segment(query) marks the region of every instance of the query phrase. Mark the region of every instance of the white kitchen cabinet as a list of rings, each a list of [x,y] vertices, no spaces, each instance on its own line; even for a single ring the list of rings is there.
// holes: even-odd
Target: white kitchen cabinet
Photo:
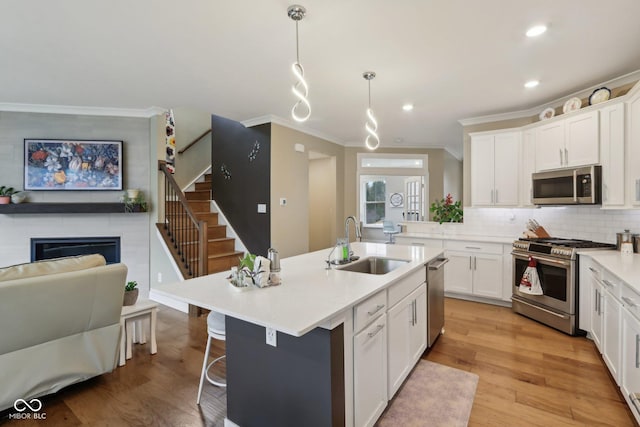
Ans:
[[[627,105],[627,137],[626,146],[628,154],[626,157],[627,181],[627,199],[630,205],[635,206],[640,206],[640,167],[637,166],[640,165],[640,91],[634,86],[635,92],[628,100]]]
[[[502,299],[503,289],[503,262],[502,245],[490,243],[453,241],[448,241],[444,243],[447,249],[446,256],[450,260],[445,272],[445,292],[449,292],[497,299]]]
[[[353,356],[354,360],[354,416],[355,426],[373,426],[387,405],[387,319],[386,313],[382,313],[368,326],[354,336]]]
[[[609,369],[612,376],[618,384],[620,372],[620,354],[621,350],[620,345],[621,319],[621,307],[620,302],[615,299],[609,291],[605,291],[603,301],[602,308],[603,314],[602,318],[603,324],[602,332],[603,348],[602,356]]]
[[[640,393],[640,321],[629,313],[625,309],[622,316],[622,365],[621,386],[622,392],[637,420],[640,424],[640,401],[633,396]]]
[[[519,202],[518,197],[518,184],[520,153],[520,131],[507,132],[471,134],[471,198],[473,206],[517,206]]]
[[[552,122],[536,128],[535,141],[536,169],[538,171],[586,165],[599,163],[599,119],[598,110],[580,114],[574,113],[563,119],[556,119]]]
[[[603,287],[601,283],[594,278],[591,283],[593,301],[593,305],[591,313],[591,333],[593,341],[600,352],[602,352],[602,348],[603,325],[604,325],[602,312],[603,292]]]
[[[388,319],[388,398],[392,398],[408,375],[426,348],[427,327],[426,298],[426,284],[425,282],[389,310],[387,315]]]
[[[397,244],[409,245],[414,246],[422,246],[432,248],[443,248],[443,240],[439,239],[435,239],[419,237],[403,236],[396,236],[395,239]]]
[[[533,129],[529,129],[522,132],[522,143],[521,148],[522,152],[520,170],[520,189],[519,194],[520,202],[520,206],[524,207],[533,206],[532,199],[533,194],[532,179],[532,175],[536,170],[535,145],[535,132]]]
[[[600,156],[602,168],[602,203],[603,207],[618,207],[625,205],[625,172],[624,168],[625,150],[625,103],[619,103],[600,110]]]
[[[592,283],[600,279],[601,273],[600,266],[589,257],[581,254],[579,257],[579,307],[578,328],[586,332],[591,332],[592,326],[592,314],[596,311],[595,300],[595,294]]]

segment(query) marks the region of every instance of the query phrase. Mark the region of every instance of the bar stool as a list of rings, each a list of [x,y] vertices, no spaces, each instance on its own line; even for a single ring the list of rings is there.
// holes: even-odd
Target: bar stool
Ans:
[[[222,381],[210,378],[208,372],[213,365],[227,356],[223,355],[215,359],[209,363],[208,362],[212,339],[226,341],[225,330],[225,316],[222,314],[217,312],[211,311],[207,318],[208,337],[206,349],[203,362],[203,366],[199,386],[197,398],[197,403],[199,406],[205,377],[209,383],[219,387],[226,387],[226,382],[223,378]]]

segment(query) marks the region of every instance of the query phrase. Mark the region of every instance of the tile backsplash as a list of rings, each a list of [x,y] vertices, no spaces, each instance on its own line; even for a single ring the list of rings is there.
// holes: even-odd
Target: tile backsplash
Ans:
[[[458,234],[495,236],[520,237],[526,228],[527,219],[534,219],[547,230],[549,234],[555,237],[573,238],[612,243],[616,243],[616,233],[628,229],[635,233],[640,233],[640,210],[605,210],[595,206],[582,206],[578,207],[551,207],[524,209],[477,208],[464,208],[464,223],[460,224],[446,223],[441,225],[436,223],[422,223],[409,226],[407,231],[424,232],[440,232]]]

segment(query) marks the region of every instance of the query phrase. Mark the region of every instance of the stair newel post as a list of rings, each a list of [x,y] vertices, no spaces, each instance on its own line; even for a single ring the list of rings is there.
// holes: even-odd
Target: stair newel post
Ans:
[[[199,245],[198,264],[199,276],[203,276],[208,274],[208,242],[207,235],[208,225],[206,221],[201,220],[199,223]]]

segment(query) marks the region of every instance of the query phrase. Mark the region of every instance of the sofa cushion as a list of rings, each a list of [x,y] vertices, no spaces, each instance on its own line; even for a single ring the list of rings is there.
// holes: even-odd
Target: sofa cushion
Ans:
[[[106,260],[102,255],[98,254],[75,256],[44,260],[30,263],[21,264],[0,268],[0,282],[4,281],[20,279],[52,274],[76,271],[106,265]]]

